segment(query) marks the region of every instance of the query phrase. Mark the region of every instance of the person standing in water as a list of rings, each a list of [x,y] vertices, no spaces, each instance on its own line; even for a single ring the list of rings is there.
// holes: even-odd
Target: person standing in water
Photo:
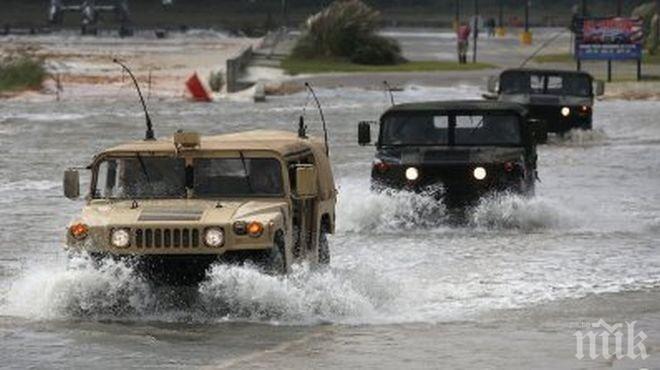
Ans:
[[[457,44],[458,60],[461,65],[467,63],[467,54],[469,43],[469,38],[471,31],[470,25],[463,23],[457,28]]]

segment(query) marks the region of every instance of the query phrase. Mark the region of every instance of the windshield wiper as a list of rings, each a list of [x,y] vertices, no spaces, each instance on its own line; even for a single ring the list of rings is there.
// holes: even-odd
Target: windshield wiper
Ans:
[[[147,181],[147,183],[149,183],[151,182],[149,176],[144,162],[140,154],[136,152],[136,156],[138,160],[144,175]]]
[[[252,188],[250,175],[247,168],[244,155],[242,151],[239,151],[239,154],[247,183],[250,193],[254,193],[253,189]]]
[[[478,123],[470,132],[470,136],[474,134],[475,131],[479,129],[482,125],[484,121],[484,120],[483,116],[482,118]],[[472,122],[472,118],[470,118],[471,120]]]

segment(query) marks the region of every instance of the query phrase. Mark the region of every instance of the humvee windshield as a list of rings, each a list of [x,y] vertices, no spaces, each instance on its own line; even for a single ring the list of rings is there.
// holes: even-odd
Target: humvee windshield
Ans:
[[[408,145],[454,145],[477,146],[499,145],[508,146],[522,145],[522,139],[520,130],[519,117],[514,115],[480,115],[402,115],[386,117],[382,123],[381,132],[381,145],[403,146]],[[450,121],[456,125],[449,125]]]
[[[275,159],[265,158],[206,158],[194,160],[194,196],[199,197],[216,197],[250,195],[279,195],[283,193],[282,187],[281,168],[279,161]]]
[[[566,95],[588,97],[592,95],[591,79],[586,75],[572,74],[552,74],[530,73],[510,73],[503,73],[500,78],[500,93],[505,94],[537,94],[560,95]]]
[[[193,197],[201,198],[210,197],[253,196],[274,196],[283,194],[282,185],[281,168],[278,160],[271,158],[201,158],[193,160],[192,172],[186,171],[185,160],[181,158],[167,157],[138,156],[122,158],[110,158],[103,161],[97,166],[97,174],[93,194],[94,198],[130,199],[151,198],[183,198],[187,196],[187,185],[192,187]]]

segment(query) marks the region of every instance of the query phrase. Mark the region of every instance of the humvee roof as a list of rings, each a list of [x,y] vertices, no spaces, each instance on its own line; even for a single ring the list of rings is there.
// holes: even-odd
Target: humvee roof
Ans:
[[[396,105],[387,110],[383,115],[402,112],[441,112],[463,112],[486,111],[493,111],[512,112],[521,115],[526,115],[527,111],[525,107],[516,103],[494,101],[476,100],[458,100],[454,101],[438,101],[414,103],[409,103]]]
[[[333,196],[335,190],[330,163],[325,151],[325,143],[313,137],[307,138],[301,138],[294,132],[275,130],[253,130],[243,132],[215,135],[201,136],[200,145],[194,150],[203,151],[266,151],[276,153],[283,157],[294,156],[308,152],[313,153],[318,167],[319,185],[319,195],[321,199],[328,199]],[[134,152],[175,153],[172,137],[161,139],[148,141],[144,140],[131,142],[104,150],[100,155],[104,156],[110,154],[129,154]]]
[[[305,139],[299,138],[297,134],[292,132],[275,130],[254,130],[244,132],[205,136],[201,136],[200,146],[195,149],[200,150],[231,150],[242,151],[259,150],[276,152],[283,156],[293,155],[310,149],[325,150],[324,144],[320,141],[313,138],[309,139]],[[103,153],[107,154],[111,153],[141,151],[168,152],[174,152],[172,137],[162,139],[150,141],[141,140],[131,142],[107,149]]]

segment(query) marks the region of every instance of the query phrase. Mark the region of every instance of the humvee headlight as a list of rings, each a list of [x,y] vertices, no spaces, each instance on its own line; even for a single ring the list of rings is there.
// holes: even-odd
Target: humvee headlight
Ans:
[[[567,117],[569,116],[570,112],[571,111],[569,107],[563,107],[561,110],[561,112],[562,116]]]
[[[69,231],[72,237],[77,240],[81,240],[87,237],[89,229],[88,226],[82,223],[78,223],[70,226]]]
[[[485,168],[481,167],[476,167],[473,172],[473,174],[474,178],[478,180],[482,180],[486,178],[487,174],[487,172]]]
[[[114,229],[111,234],[111,244],[118,248],[127,248],[130,244],[130,235],[128,229]]]
[[[224,241],[224,233],[222,229],[218,228],[207,228],[204,235],[204,240],[205,244],[209,247],[219,247],[223,245]]]
[[[414,181],[418,179],[419,177],[419,172],[417,168],[413,167],[410,167],[406,169],[405,174],[406,179],[407,179],[410,181]]]
[[[248,234],[252,237],[258,237],[262,235],[264,229],[263,225],[259,222],[253,221],[248,224],[247,228]]]

